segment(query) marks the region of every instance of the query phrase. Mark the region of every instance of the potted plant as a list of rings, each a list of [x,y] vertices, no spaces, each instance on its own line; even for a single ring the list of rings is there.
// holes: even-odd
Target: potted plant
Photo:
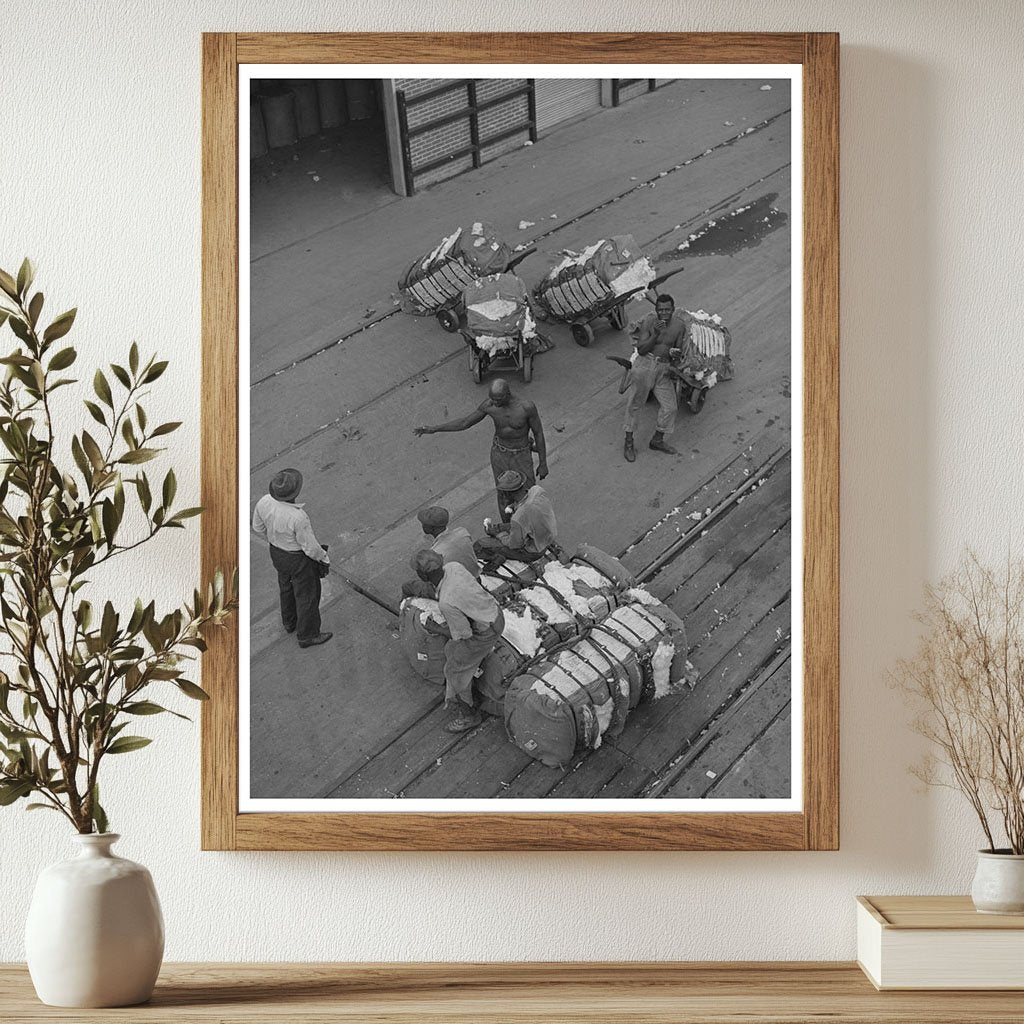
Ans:
[[[980,912],[1024,914],[1024,561],[1009,558],[1004,572],[992,571],[970,553],[961,566],[936,585],[927,588],[924,610],[916,617],[924,628],[915,657],[899,662],[895,680],[919,711],[912,727],[935,744],[939,755],[930,754],[911,771],[926,784],[956,788],[968,799],[977,816],[988,846],[981,850],[971,896]]]
[[[61,813],[74,828],[82,849],[78,857],[44,870],[36,886],[26,932],[26,952],[36,991],[45,1003],[72,1006],[124,1006],[149,998],[162,960],[164,928],[149,871],[112,854],[113,835],[101,799],[101,769],[108,758],[140,750],[152,741],[131,727],[157,714],[184,716],[165,706],[159,691],[174,690],[201,701],[208,695],[186,675],[204,646],[203,630],[224,623],[235,606],[236,577],[228,588],[221,573],[182,607],[160,612],[153,601],[140,598],[125,610],[95,594],[91,578],[167,530],[180,529],[202,509],[175,506],[176,479],[172,468],[157,483],[143,467],[160,456],[160,440],[181,425],[175,422],[151,423],[141,402],[168,363],[142,357],[133,343],[124,363],[95,371],[84,407],[94,423],[89,429],[69,430],[66,404],[58,422],[53,395],[75,383],[76,350],[64,341],[76,320],[73,308],[42,326],[43,294],[33,290],[33,267],[26,259],[15,277],[0,270],[0,324],[12,329],[16,347],[0,359],[0,601],[0,803]]]

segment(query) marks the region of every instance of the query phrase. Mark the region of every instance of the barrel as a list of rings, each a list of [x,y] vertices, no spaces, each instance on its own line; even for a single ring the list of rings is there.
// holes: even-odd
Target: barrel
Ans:
[[[371,117],[375,110],[375,89],[373,80],[356,79],[348,79],[346,83],[347,112],[350,120],[362,120]]]
[[[339,127],[347,123],[348,117],[344,79],[317,79],[316,86],[319,106],[320,120],[323,128]]]
[[[268,148],[266,130],[259,102],[255,98],[250,101],[250,159],[255,159],[265,154]]]
[[[285,83],[292,91],[295,97],[295,102],[298,134],[301,139],[320,133],[321,125],[317,89],[315,80],[309,79],[288,79]]]
[[[298,133],[294,94],[291,90],[276,83],[268,83],[260,95],[260,102],[266,133],[268,147],[272,149],[293,144],[297,141]]]

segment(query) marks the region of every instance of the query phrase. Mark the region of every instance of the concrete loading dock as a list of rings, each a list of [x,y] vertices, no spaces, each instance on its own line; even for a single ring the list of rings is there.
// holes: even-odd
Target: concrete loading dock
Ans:
[[[701,680],[695,690],[637,709],[622,735],[567,776],[536,765],[505,741],[497,719],[462,739],[442,733],[436,695],[411,673],[393,636],[397,590],[421,536],[414,512],[424,504],[441,504],[477,536],[484,515],[494,515],[493,482],[487,464],[490,428],[416,439],[412,426],[465,414],[484,398],[465,371],[465,345],[433,322],[396,314],[389,290],[409,259],[468,217],[487,217],[518,244],[539,244],[518,272],[530,284],[542,275],[555,251],[630,231],[664,271],[673,267],[681,243],[706,221],[771,193],[775,209],[789,212],[789,84],[775,80],[767,91],[762,81],[676,82],[627,106],[601,111],[531,146],[410,198],[379,202],[334,224],[337,206],[322,210],[317,232],[287,239],[252,262],[251,503],[277,469],[295,464],[307,475],[303,495],[321,541],[330,544],[334,571],[325,583],[324,622],[337,636],[325,646],[300,652],[279,625],[274,577],[263,546],[251,545],[251,783],[253,797],[380,796],[788,796],[789,787],[789,491],[790,355],[789,232],[779,230],[733,254],[689,258],[667,288],[680,306],[718,312],[732,331],[736,379],[715,389],[700,416],[678,413],[675,459],[645,449],[654,414],[638,436],[639,460],[623,462],[619,370],[602,357],[629,353],[625,335],[602,326],[591,349],[578,349],[563,326],[551,326],[556,349],[539,357],[534,382],[512,387],[538,404],[547,436],[551,474],[545,483],[557,509],[563,545],[589,541],[626,559],[636,571],[669,555],[650,577],[650,588],[685,618]],[[308,223],[313,184],[274,199],[302,203]],[[637,301],[629,310],[634,317],[652,307]],[[273,223],[288,222],[277,205]],[[261,213],[254,207],[254,242]]]

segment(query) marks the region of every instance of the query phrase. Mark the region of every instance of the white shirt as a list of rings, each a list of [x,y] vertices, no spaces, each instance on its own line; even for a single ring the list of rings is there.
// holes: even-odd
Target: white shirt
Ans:
[[[329,562],[328,555],[315,538],[310,521],[303,504],[283,502],[268,494],[260,498],[255,507],[252,520],[252,530],[273,546],[286,551],[302,551],[314,561]]]

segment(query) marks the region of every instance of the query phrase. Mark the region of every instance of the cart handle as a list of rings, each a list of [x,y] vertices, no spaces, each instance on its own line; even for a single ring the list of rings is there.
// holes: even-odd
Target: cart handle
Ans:
[[[510,271],[513,269],[530,255],[537,251],[537,246],[532,246],[519,253],[516,257],[509,261],[506,270]]]
[[[669,279],[684,270],[685,266],[675,269],[657,277],[649,284],[645,290],[645,299],[655,305],[656,299],[651,298],[650,292],[654,292],[656,296],[658,288]]]

